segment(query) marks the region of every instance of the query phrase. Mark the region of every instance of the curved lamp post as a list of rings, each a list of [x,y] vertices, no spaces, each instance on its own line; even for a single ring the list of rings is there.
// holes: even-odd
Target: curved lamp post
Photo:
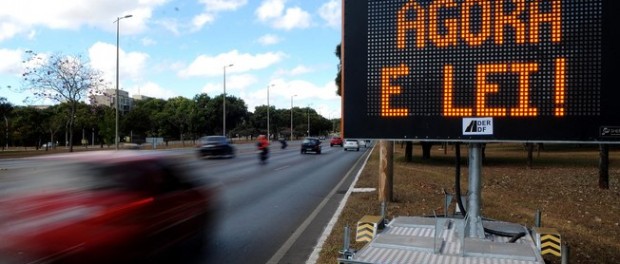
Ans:
[[[267,104],[268,108],[267,109],[267,141],[270,142],[270,110],[269,93],[270,87],[274,86],[274,84],[271,84],[267,86]]]
[[[292,95],[291,98],[291,114],[290,123],[291,121],[290,128],[290,141],[294,140],[293,139],[293,97],[298,96],[296,95]]]
[[[117,24],[116,41],[116,87],[115,104],[116,108],[115,115],[115,147],[117,151],[119,148],[119,136],[118,134],[119,120],[119,67],[119,21],[122,19],[129,18],[133,16],[131,15],[126,15],[122,17],[117,17],[117,19],[113,22]]]
[[[232,67],[233,65],[234,64],[231,64],[223,66],[223,94],[224,92],[223,101],[223,136],[227,137],[226,136],[226,68],[228,67]]]

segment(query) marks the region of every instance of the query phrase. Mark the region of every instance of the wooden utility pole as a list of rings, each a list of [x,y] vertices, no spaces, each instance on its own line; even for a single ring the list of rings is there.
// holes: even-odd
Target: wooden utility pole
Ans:
[[[378,193],[378,198],[380,202],[392,202],[393,198],[393,149],[394,145],[393,141],[380,140],[380,160],[378,186],[379,186]]]

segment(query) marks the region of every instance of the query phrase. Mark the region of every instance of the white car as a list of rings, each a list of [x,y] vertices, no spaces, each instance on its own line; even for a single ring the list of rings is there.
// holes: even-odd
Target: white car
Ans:
[[[358,144],[361,149],[361,147],[366,148],[367,146],[366,141],[364,140],[358,140]]]
[[[357,140],[351,139],[346,139],[343,146],[344,150],[345,151],[350,150],[348,149],[359,151],[359,144]]]

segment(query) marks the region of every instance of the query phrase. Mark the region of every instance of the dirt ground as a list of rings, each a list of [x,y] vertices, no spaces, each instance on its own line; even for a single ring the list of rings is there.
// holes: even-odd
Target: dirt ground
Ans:
[[[556,145],[545,145],[543,151],[535,152],[532,168],[527,168],[527,153],[521,144],[505,144],[498,143],[487,145],[482,168],[482,217],[512,222],[532,227],[536,210],[542,210],[542,226],[555,228],[562,234],[562,241],[570,247],[570,263],[620,263],[620,165],[620,149],[610,148],[609,189],[600,189],[598,185],[598,173],[599,155],[598,146]],[[401,215],[422,215],[443,214],[444,189],[454,195],[455,171],[455,153],[453,145],[444,149],[434,145],[429,160],[421,160],[421,147],[414,144],[414,160],[406,163],[403,146],[395,143],[393,202],[388,204],[387,215],[388,219]],[[343,230],[345,225],[352,228],[351,246],[359,250],[365,243],[354,243],[356,222],[364,215],[381,213],[377,192],[366,193],[352,193],[334,229],[324,245],[318,263],[335,263],[338,253],[343,248]],[[379,148],[376,146],[355,187],[377,188],[379,167]],[[468,145],[461,145],[461,187],[464,194],[467,190],[468,169],[467,165]],[[548,263],[560,263],[560,258],[544,256]]]

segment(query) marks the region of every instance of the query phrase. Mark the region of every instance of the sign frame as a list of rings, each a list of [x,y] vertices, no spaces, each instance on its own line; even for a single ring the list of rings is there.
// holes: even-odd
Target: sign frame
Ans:
[[[416,32],[409,27],[409,32],[398,34],[404,30],[396,25],[400,21],[410,22],[417,19],[409,8],[399,19],[399,14],[408,3],[414,3],[429,13],[433,4],[440,1],[372,0],[343,0],[342,77],[343,136],[351,138],[388,139],[401,140],[477,142],[531,142],[620,144],[620,134],[608,132],[620,127],[620,108],[613,104],[614,98],[620,99],[620,89],[614,89],[616,71],[620,70],[618,66],[620,41],[614,39],[614,35],[620,35],[620,19],[612,17],[620,11],[618,0],[591,0],[575,1],[548,0],[549,5],[540,7],[539,13],[552,12],[551,5],[556,2],[561,3],[561,41],[553,43],[553,28],[541,25],[537,41],[531,36],[526,36],[532,43],[518,44],[516,30],[504,34],[505,45],[498,48],[497,40],[487,38],[483,43],[466,47],[464,37],[456,37],[456,43],[446,48],[437,48],[439,42],[426,35],[422,48],[416,48]],[[553,93],[550,88],[531,88],[529,97],[519,95],[523,82],[529,81],[532,87],[555,84],[557,90],[559,78],[551,75],[559,69],[565,69],[565,94],[556,93],[566,97],[560,106],[564,108],[560,114],[553,109]],[[497,4],[504,1],[483,1],[453,0],[457,7],[443,7],[434,10],[440,15],[442,11],[447,14],[439,23],[449,18],[458,19],[468,2]],[[466,133],[465,122],[472,119],[483,119],[491,122],[492,133]],[[578,31],[574,25],[584,13],[592,16],[589,26],[599,30],[594,40],[582,36],[593,29]],[[450,69],[453,75],[453,98],[468,94],[464,100],[445,100]],[[501,107],[493,106],[494,90],[501,91],[507,87],[508,95],[496,100]],[[458,112],[452,117],[447,109],[468,109],[472,112]],[[496,108],[504,109],[504,117],[492,111],[482,111]],[[592,15],[586,8],[599,7],[599,13]],[[578,56],[584,38],[588,48]],[[535,63],[536,59],[543,61],[534,68],[526,68]],[[404,36],[405,48],[397,47]],[[440,35],[449,31],[438,29],[434,32]],[[423,26],[428,30],[430,22],[426,19]],[[486,93],[480,93],[481,87],[489,89]],[[554,66],[563,63],[565,68]],[[529,6],[535,1],[525,1]],[[487,78],[480,82],[480,75]],[[547,99],[531,99],[536,96]],[[482,75],[485,70],[492,74]],[[565,60],[557,59],[567,55]],[[484,22],[478,22],[480,28]]]

